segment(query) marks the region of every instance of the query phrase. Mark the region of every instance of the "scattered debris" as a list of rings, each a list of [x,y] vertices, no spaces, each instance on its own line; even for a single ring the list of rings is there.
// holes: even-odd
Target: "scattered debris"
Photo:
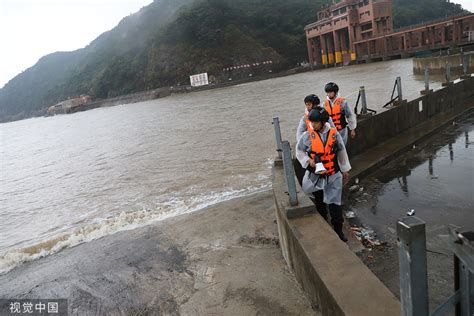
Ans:
[[[346,213],[345,211],[345,216],[347,219],[351,219],[356,217],[356,215],[354,211],[347,211]]]
[[[355,184],[359,184],[359,178],[355,178]]]
[[[416,145],[414,143],[413,148],[414,149],[416,149]]]
[[[349,190],[351,192],[353,192],[359,190],[359,186],[358,185],[354,185],[350,187]]]
[[[381,241],[377,239],[376,233],[371,229],[366,228],[362,227],[353,226],[352,225],[351,230],[353,234],[364,246],[370,250],[376,247],[386,246],[386,242],[381,242]]]
[[[415,213],[415,209],[411,209],[411,210],[407,212],[408,217],[409,216],[413,216]]]
[[[433,175],[432,174],[431,179],[438,179],[438,175]]]
[[[359,192],[363,192],[364,188],[362,187],[360,187],[359,190]]]

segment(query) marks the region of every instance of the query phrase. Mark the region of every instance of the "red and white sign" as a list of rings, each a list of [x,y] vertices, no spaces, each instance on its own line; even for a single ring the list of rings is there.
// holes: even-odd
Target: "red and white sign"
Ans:
[[[209,83],[208,78],[208,74],[206,73],[200,73],[202,74],[191,75],[190,78],[191,86],[196,87],[206,85],[210,84]]]

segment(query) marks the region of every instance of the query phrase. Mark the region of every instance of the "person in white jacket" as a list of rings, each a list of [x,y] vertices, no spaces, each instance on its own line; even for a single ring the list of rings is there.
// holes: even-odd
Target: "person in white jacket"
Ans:
[[[296,156],[302,167],[306,169],[302,182],[302,190],[309,195],[315,203],[317,211],[327,220],[328,218],[328,208],[331,216],[331,220],[334,230],[342,241],[348,241],[342,230],[343,224],[342,205],[342,199],[343,179],[348,179],[351,167],[343,139],[336,129],[328,124],[329,115],[325,109],[320,108],[311,110],[308,116],[312,129],[303,133],[298,142],[296,148]]]
[[[309,94],[311,95],[307,95],[304,99],[305,108],[305,112],[303,116],[301,118],[299,122],[296,134],[296,141],[298,142],[299,139],[304,132],[311,128],[309,120],[307,118],[309,113],[312,109],[321,108],[320,100],[318,96],[314,94]],[[335,126],[332,121],[332,119],[329,119],[329,123],[331,127],[335,127]]]
[[[349,127],[351,134],[351,138],[355,138],[356,134],[355,130],[357,126],[357,117],[355,113],[351,110],[348,104],[346,99],[338,95],[339,89],[338,85],[332,82],[328,82],[325,87],[325,92],[327,93],[327,97],[324,103],[324,107],[329,114],[333,122],[344,141],[344,144],[347,144],[348,134],[347,127]]]

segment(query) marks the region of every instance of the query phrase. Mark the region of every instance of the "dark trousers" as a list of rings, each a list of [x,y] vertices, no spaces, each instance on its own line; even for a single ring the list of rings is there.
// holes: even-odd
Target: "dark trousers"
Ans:
[[[324,190],[320,190],[313,193],[314,197],[314,201],[317,210],[322,217],[328,222],[328,207],[331,218],[331,223],[333,226],[334,230],[338,233],[342,232],[342,228],[344,220],[343,218],[341,206],[336,204],[326,204],[323,202],[324,194]]]

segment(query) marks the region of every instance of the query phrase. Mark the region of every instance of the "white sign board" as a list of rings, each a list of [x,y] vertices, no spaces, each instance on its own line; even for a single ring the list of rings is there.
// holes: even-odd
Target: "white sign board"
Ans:
[[[200,73],[202,74],[191,75],[190,78],[191,86],[196,87],[200,86],[207,85],[209,84],[208,79],[208,74],[206,73]]]

